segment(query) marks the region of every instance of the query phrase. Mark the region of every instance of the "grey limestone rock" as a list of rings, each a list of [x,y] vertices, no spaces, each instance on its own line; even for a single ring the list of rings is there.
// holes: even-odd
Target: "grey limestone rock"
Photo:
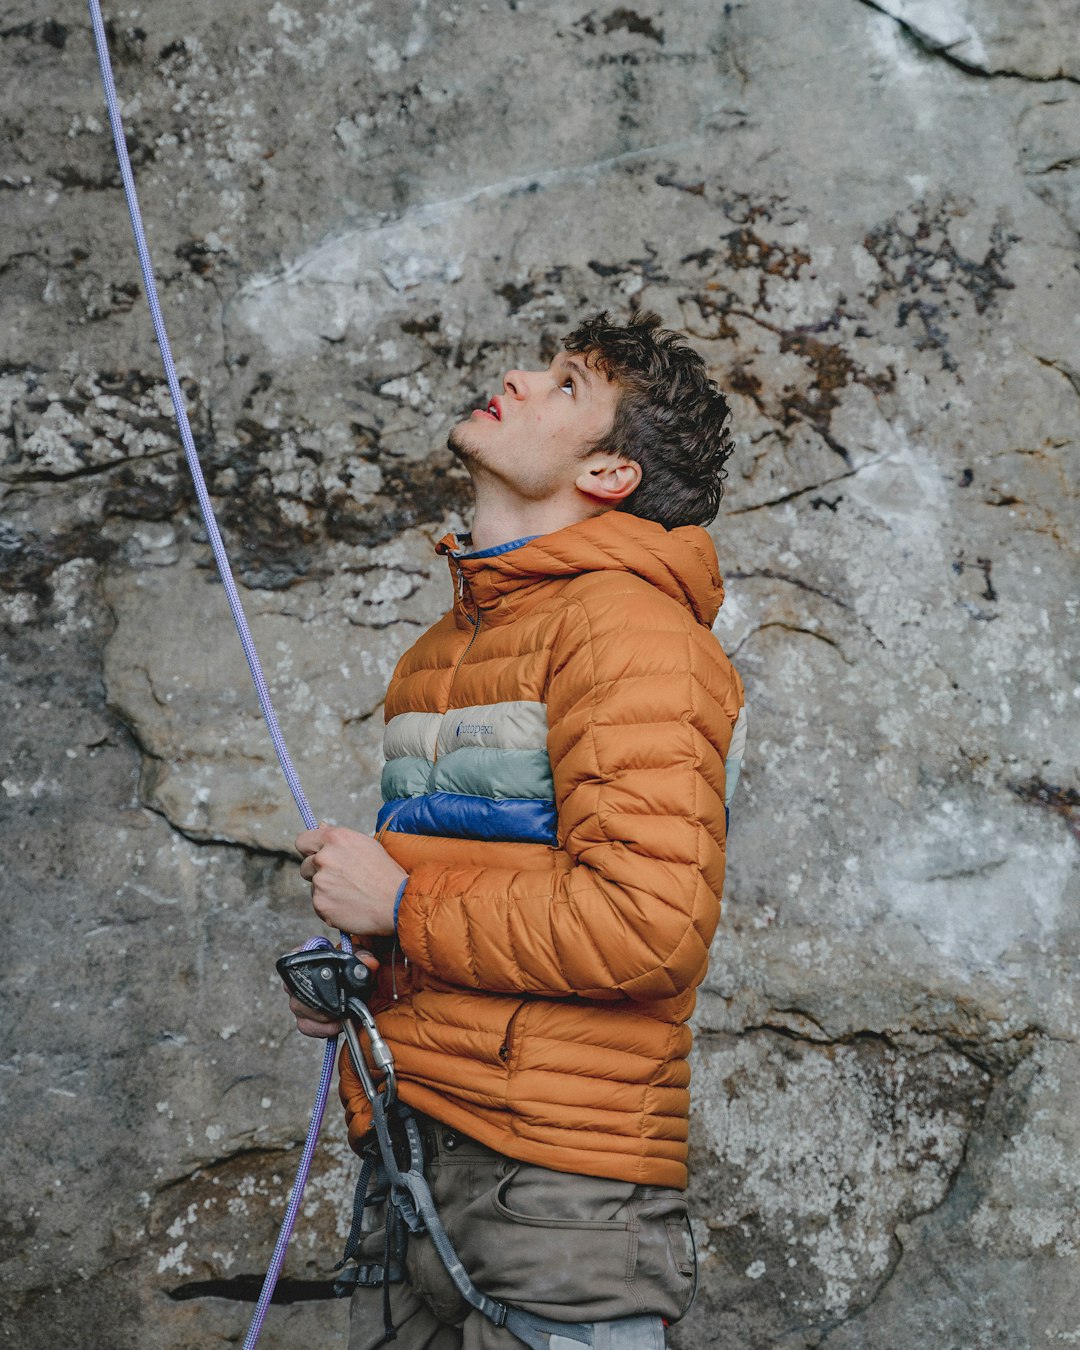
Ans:
[[[900,0],[598,6],[566,0],[205,5],[184,1],[107,14],[133,158],[184,395],[292,753],[319,816],[370,827],[378,795],[382,691],[397,656],[449,603],[449,580],[432,544],[467,515],[465,481],[443,446],[449,424],[492,392],[506,367],[545,361],[581,314],[653,308],[690,335],[733,400],[738,450],[714,535],[729,593],[716,630],[747,680],[752,739],[733,813],[726,908],[696,1016],[693,1195],[703,1292],[673,1347],[1019,1350],[1077,1341],[1077,956],[1076,426],[1080,395],[1080,74],[1076,4]],[[273,1240],[317,1076],[318,1050],[292,1034],[271,961],[312,929],[289,844],[300,822],[275,769],[194,505],[141,295],[83,7],[14,3],[0,21],[0,624],[0,817],[4,878],[0,1339],[16,1344],[181,1350],[239,1343]],[[345,1344],[345,1309],[323,1297],[349,1216],[351,1160],[335,1111],[264,1345]]]

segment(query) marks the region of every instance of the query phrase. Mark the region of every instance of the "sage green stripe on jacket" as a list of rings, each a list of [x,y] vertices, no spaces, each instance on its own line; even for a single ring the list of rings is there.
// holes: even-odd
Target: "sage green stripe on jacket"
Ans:
[[[384,765],[381,778],[381,789],[384,802],[422,795],[431,791],[430,782],[434,764],[430,759],[414,756],[402,756],[390,760]]]
[[[518,799],[553,800],[554,789],[549,759],[545,750],[507,750],[468,747],[452,752],[434,763],[414,757],[405,757],[390,761],[383,770],[382,781],[383,798],[387,801],[434,792],[450,792],[499,800]]]

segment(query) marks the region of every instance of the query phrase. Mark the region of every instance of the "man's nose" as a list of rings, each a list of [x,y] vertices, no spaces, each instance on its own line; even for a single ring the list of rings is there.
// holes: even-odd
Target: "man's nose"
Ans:
[[[506,373],[503,383],[505,391],[514,398],[521,399],[525,398],[529,392],[532,373],[523,370],[513,369]]]

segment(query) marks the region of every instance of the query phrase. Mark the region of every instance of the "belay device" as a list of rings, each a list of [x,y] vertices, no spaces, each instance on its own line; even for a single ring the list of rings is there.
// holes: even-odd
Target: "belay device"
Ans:
[[[277,960],[276,968],[290,991],[314,1009],[341,1021],[354,1067],[370,1101],[377,1091],[359,1042],[356,1023],[360,1024],[367,1034],[376,1068],[384,1074],[384,1090],[390,1104],[396,1095],[396,1077],[391,1053],[378,1032],[374,1018],[367,1006],[366,999],[372,986],[372,975],[367,966],[354,955],[320,947],[288,953]]]

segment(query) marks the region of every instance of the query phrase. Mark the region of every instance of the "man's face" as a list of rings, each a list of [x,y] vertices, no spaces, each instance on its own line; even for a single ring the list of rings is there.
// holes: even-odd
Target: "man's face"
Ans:
[[[613,424],[620,389],[589,362],[584,354],[560,353],[545,371],[510,370],[503,379],[503,392],[491,398],[484,409],[478,409],[452,429],[448,442],[452,451],[470,468],[470,473],[493,477],[523,500],[541,501],[569,491],[582,470],[581,452],[607,435]]]

